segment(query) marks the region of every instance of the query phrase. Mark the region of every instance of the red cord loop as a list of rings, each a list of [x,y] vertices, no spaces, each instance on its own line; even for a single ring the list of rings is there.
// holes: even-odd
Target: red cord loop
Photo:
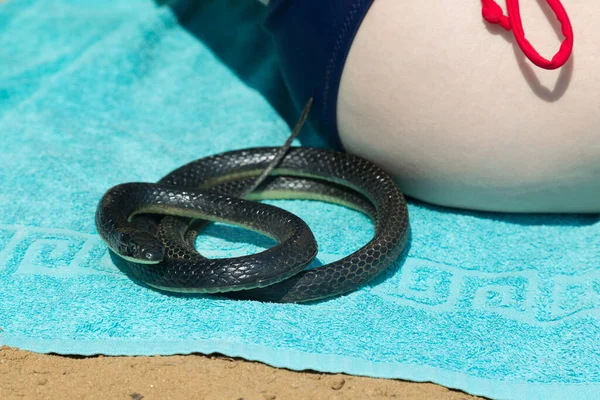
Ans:
[[[561,31],[565,38],[562,43],[558,51],[550,61],[540,55],[525,37],[520,12],[518,0],[507,0],[507,16],[504,15],[500,6],[493,0],[481,0],[483,18],[490,23],[494,24],[498,24],[503,28],[508,31],[512,30],[518,45],[529,60],[539,67],[550,70],[559,68],[567,62],[572,52],[574,39],[572,26],[567,13],[560,1],[561,0],[546,0],[561,24]]]

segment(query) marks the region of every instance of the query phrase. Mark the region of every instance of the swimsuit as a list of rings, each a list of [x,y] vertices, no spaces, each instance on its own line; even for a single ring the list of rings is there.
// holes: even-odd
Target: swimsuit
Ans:
[[[332,146],[342,148],[337,129],[337,100],[340,82],[345,62],[355,35],[374,0],[270,0],[265,25],[267,29],[273,35],[283,74],[296,106],[301,109],[312,96],[314,100],[311,111],[310,123],[317,131],[324,135]],[[551,60],[544,59],[526,39],[522,24],[517,0],[507,0],[508,15],[504,15],[501,7],[493,0],[481,0],[483,18],[491,23],[498,24],[508,31],[512,30],[517,44],[530,61],[541,68],[550,69],[560,68],[570,57],[573,45],[573,32],[567,13],[559,0],[546,0],[560,23],[562,32],[565,37],[559,50]]]
[[[342,148],[338,133],[336,119],[337,99],[342,72],[351,44],[362,21],[374,0],[270,0],[265,26],[273,36],[279,57],[283,74],[296,106],[300,108],[313,96],[310,122],[317,131],[323,133],[331,146]]]

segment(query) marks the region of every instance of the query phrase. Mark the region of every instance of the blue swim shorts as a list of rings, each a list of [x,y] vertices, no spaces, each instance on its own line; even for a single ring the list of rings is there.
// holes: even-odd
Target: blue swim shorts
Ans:
[[[342,71],[352,42],[364,17],[374,0],[270,0],[264,26],[273,36],[286,83],[297,107],[302,108],[311,96],[314,100],[309,119],[314,128],[325,136],[333,147],[341,148],[337,127],[337,99]]]

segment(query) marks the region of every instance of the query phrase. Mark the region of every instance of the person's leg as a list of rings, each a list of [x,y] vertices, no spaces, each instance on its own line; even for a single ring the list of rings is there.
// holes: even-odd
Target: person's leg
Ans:
[[[600,25],[592,16],[600,14],[600,3],[592,1],[566,4],[575,30],[575,48],[572,60],[560,70],[546,71],[533,66],[512,43],[512,34],[500,34],[496,26],[487,29],[481,15],[481,2],[472,0],[430,3],[389,0],[376,0],[366,16],[354,40],[343,71],[337,106],[338,131],[345,149],[378,163],[395,176],[404,192],[419,199],[437,204],[483,210],[526,212],[600,212],[600,75],[596,63],[600,56]],[[560,41],[537,2],[521,2],[526,36],[547,58],[557,50]]]
[[[600,14],[600,3],[589,0],[567,6],[575,31],[574,59],[558,71],[545,71],[533,66],[513,42],[512,34],[483,22],[480,0],[428,3],[391,0],[337,0],[333,2],[318,0],[270,0],[266,26],[273,35],[284,75],[297,106],[301,107],[313,96],[312,122],[324,135],[347,150],[380,164],[398,180],[401,189],[410,196],[436,204],[480,210],[524,212],[600,212],[600,180],[600,81],[595,63],[600,56],[597,40],[600,36],[600,26],[591,16]],[[556,51],[560,42],[557,28],[547,22],[554,17],[542,0],[520,4],[527,37],[546,58]]]

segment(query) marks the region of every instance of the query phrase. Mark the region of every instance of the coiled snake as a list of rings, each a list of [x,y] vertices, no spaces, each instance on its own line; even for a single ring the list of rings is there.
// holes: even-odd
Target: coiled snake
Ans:
[[[369,281],[390,266],[403,250],[408,236],[408,213],[405,199],[390,176],[374,164],[355,155],[329,150],[304,147],[292,147],[284,151],[278,146],[232,151],[196,160],[175,170],[156,183],[125,183],[109,189],[99,203],[96,214],[96,225],[99,233],[110,249],[120,257],[133,276],[148,285],[165,291],[207,293],[228,292],[231,297],[280,302],[302,302],[322,299],[349,292]],[[254,200],[283,198],[323,200],[351,207],[369,215],[374,224],[374,237],[359,250],[335,262],[304,271],[317,253],[315,238],[306,224],[291,213]],[[278,242],[276,246],[256,254],[224,259],[207,259],[194,249],[194,240],[202,221],[223,221],[267,234]]]

